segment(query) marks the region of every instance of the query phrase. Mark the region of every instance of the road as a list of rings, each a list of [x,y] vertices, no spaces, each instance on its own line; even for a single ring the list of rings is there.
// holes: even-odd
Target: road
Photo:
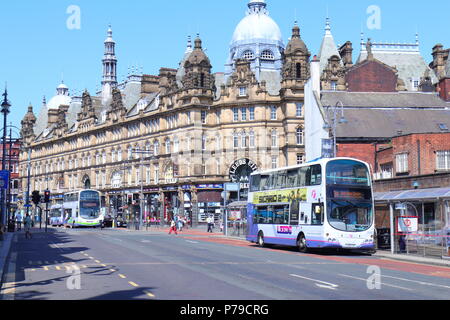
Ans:
[[[139,232],[126,230],[72,229],[50,229],[48,233],[35,232],[33,240],[26,240],[23,234],[16,234],[12,247],[7,270],[0,297],[5,300],[231,300],[263,301],[270,300],[448,300],[450,296],[450,268],[395,261],[373,256],[329,253],[302,254],[288,248],[261,248],[245,241],[194,231],[187,231],[178,235],[169,235],[164,231]]]

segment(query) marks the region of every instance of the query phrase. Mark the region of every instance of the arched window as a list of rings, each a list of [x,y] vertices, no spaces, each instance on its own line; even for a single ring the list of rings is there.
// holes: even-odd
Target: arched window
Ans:
[[[154,154],[155,156],[159,155],[159,142],[156,140],[154,143]]]
[[[165,144],[166,154],[170,154],[171,152],[171,143],[170,139],[166,139]]]
[[[242,58],[247,60],[251,60],[255,59],[254,53],[250,50],[246,50],[244,53],[243,51]]]
[[[261,59],[266,60],[274,60],[275,58],[273,53],[271,52],[273,51],[268,50],[264,50],[261,54]]]

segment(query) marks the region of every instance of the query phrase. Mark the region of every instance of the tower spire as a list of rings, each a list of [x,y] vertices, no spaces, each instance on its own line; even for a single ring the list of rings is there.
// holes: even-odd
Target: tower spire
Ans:
[[[102,59],[103,65],[102,90],[102,101],[104,105],[111,99],[112,95],[112,89],[117,86],[117,59],[115,53],[115,42],[112,37],[113,31],[110,24],[107,33],[107,38],[104,43],[105,49],[103,60]]]

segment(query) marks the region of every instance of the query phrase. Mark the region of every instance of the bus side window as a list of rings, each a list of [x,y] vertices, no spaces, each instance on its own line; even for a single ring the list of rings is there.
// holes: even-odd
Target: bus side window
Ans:
[[[296,201],[291,202],[290,209],[290,225],[298,225],[300,221],[299,220],[299,205],[300,205],[299,201],[294,200]]]
[[[323,223],[323,213],[324,205],[321,203],[317,204],[313,204],[312,207],[312,217],[311,224],[314,225],[322,225]]]

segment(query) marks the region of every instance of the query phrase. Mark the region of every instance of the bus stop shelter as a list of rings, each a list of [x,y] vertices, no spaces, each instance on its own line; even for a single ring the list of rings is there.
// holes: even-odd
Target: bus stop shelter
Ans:
[[[247,233],[247,201],[237,201],[230,203],[227,207],[227,229],[226,231],[229,236],[245,237]]]
[[[377,209],[376,215],[382,214],[383,209],[389,212],[390,235],[391,253],[402,253],[425,256],[439,256],[443,258],[449,258],[450,226],[450,188],[432,188],[428,189],[416,189],[374,193],[374,196]]]

